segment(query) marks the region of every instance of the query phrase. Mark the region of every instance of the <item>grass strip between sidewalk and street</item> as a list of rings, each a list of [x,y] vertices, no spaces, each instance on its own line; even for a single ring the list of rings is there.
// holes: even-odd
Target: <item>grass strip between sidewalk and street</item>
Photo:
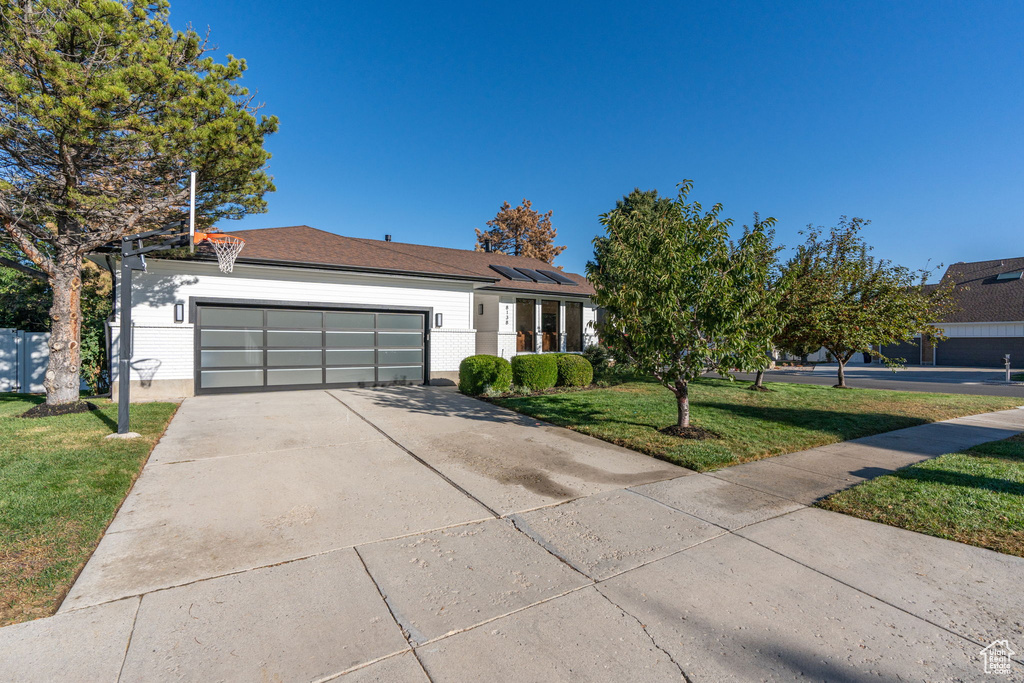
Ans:
[[[985,443],[962,452],[948,454],[907,467],[840,492],[818,503],[822,508],[881,523],[1018,556],[1024,557],[1024,433],[1004,440]]]
[[[613,387],[527,396],[512,396],[492,399],[497,404],[700,472],[894,430],[962,416],[1011,408],[1024,403],[1024,398],[942,394],[865,389],[836,389],[812,384],[766,383],[772,392],[748,391],[749,382],[704,378],[690,385],[691,424],[721,435],[719,439],[689,440],[661,433],[658,429],[676,423],[676,400],[671,392],[654,381],[632,381]]]
[[[53,613],[98,543],[176,410],[176,403],[135,404],[131,408],[131,428],[143,436],[133,440],[103,439],[116,430],[117,406],[107,400],[92,400],[101,410],[55,417],[24,419],[19,415],[44,400],[39,396],[0,394],[0,581],[0,626],[47,616]]]

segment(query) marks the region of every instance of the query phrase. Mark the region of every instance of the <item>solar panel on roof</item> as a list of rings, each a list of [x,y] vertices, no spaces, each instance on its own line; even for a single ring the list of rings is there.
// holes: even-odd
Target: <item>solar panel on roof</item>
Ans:
[[[577,283],[563,274],[557,271],[547,270],[539,270],[538,272],[554,280],[560,284],[569,285],[576,285]]]
[[[533,269],[516,267],[515,269],[537,283],[550,284],[558,284],[555,280],[544,275]]]
[[[500,274],[509,279],[516,281],[527,282],[531,282],[532,279],[506,266],[494,265],[490,265],[489,267]]]

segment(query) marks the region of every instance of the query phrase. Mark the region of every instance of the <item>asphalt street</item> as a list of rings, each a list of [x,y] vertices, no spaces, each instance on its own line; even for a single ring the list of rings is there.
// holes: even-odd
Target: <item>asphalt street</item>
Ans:
[[[1003,380],[1006,374],[1002,370],[986,368],[910,367],[894,371],[884,367],[857,363],[846,366],[846,379],[849,387],[942,393],[1024,397],[1024,384],[1014,384],[1010,385],[993,383]],[[833,364],[818,364],[813,371],[805,370],[778,369],[766,372],[765,382],[786,382],[833,386],[837,380],[837,366]],[[753,381],[754,375],[741,373],[736,375],[737,379]]]

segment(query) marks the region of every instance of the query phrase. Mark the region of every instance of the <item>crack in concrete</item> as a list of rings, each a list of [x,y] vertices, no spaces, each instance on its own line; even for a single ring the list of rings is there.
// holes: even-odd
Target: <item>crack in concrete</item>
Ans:
[[[624,615],[630,617],[635,621],[657,650],[661,651],[679,671],[683,679],[687,683],[692,683],[692,681],[686,673],[684,669],[666,649],[659,645],[644,623],[637,617],[623,608],[602,591],[598,585],[593,586],[601,596]]]
[[[387,608],[394,621],[402,632],[403,636],[412,648],[429,639],[422,633],[398,611],[389,599],[387,595],[369,570],[364,559],[357,548],[353,548],[367,576],[371,581]]]
[[[120,682],[130,649],[130,648],[137,622],[138,615],[141,608],[142,596],[136,598],[138,602],[133,616],[132,623],[121,664],[116,681]]]

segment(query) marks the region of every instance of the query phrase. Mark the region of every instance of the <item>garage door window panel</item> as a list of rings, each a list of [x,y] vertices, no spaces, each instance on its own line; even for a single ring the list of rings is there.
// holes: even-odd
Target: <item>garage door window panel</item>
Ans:
[[[323,351],[319,348],[315,349],[301,350],[267,350],[267,363],[268,367],[298,366],[321,366],[323,362]]]
[[[347,365],[360,366],[373,365],[376,361],[376,353],[374,349],[328,349],[326,352],[326,361],[328,366],[343,366]]]
[[[374,332],[332,332],[330,331],[326,333],[326,345],[328,349],[349,348],[373,348],[375,345],[375,336]]]
[[[203,368],[250,367],[263,367],[263,350],[202,350],[201,355],[201,364]]]
[[[268,369],[267,374],[267,386],[298,385],[312,384],[318,385],[323,383],[323,372],[321,367],[314,368],[282,369]]]
[[[378,347],[414,347],[418,348],[422,343],[422,334],[418,332],[383,332],[378,332]]]

